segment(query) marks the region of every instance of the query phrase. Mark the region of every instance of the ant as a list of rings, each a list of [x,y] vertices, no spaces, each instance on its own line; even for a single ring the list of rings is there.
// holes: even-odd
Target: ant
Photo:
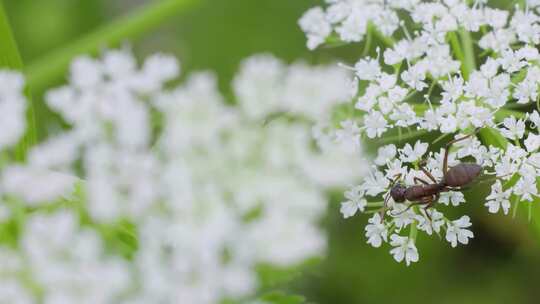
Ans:
[[[381,219],[383,219],[385,210],[387,210],[387,206],[390,196],[397,203],[403,203],[407,200],[412,202],[402,213],[416,205],[425,205],[424,210],[426,210],[434,205],[439,199],[442,192],[455,191],[462,191],[462,188],[470,184],[479,176],[484,167],[474,163],[461,163],[449,169],[448,166],[448,156],[450,148],[453,144],[466,139],[477,133],[481,128],[477,128],[474,133],[468,135],[448,142],[446,145],[443,163],[443,177],[441,181],[437,181],[430,172],[425,169],[425,161],[421,161],[419,165],[420,170],[432,181],[432,184],[418,177],[414,177],[415,185],[408,187],[397,181],[402,177],[399,173],[391,184],[391,189],[384,199],[384,206],[381,212]],[[426,212],[427,217],[431,220],[429,213]]]

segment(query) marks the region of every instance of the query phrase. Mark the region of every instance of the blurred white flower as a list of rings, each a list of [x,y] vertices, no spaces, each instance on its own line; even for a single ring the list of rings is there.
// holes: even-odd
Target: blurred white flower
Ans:
[[[300,62],[289,66],[269,55],[258,55],[246,60],[234,81],[237,105],[227,102],[218,89],[216,77],[210,72],[194,73],[180,86],[166,90],[167,83],[178,76],[180,64],[173,58],[159,53],[139,64],[128,50],[106,51],[101,59],[82,56],[72,63],[69,84],[46,93],[47,105],[70,125],[32,148],[25,163],[2,166],[0,199],[6,198],[0,221],[17,215],[10,207],[20,199],[31,209],[20,238],[21,250],[5,249],[10,254],[19,254],[27,265],[6,261],[13,270],[0,271],[0,296],[14,303],[33,303],[37,295],[18,280],[20,272],[37,287],[45,303],[178,303],[216,304],[225,298],[250,297],[258,287],[257,265],[263,263],[286,267],[299,265],[308,258],[325,254],[326,239],[318,224],[326,209],[326,188],[348,185],[366,171],[359,141],[354,144],[357,154],[349,155],[334,147],[335,136],[323,129],[315,146],[310,136],[317,120],[331,121],[331,109],[348,99],[348,72],[336,66],[311,67]],[[21,75],[5,74],[7,86],[0,85],[0,107],[5,100],[24,108]],[[9,130],[6,145],[13,145],[22,135],[25,128]],[[10,116],[24,127],[24,114]],[[271,117],[281,111],[295,118]],[[359,200],[355,206],[363,210],[366,200]]]
[[[26,101],[22,93],[24,86],[24,80],[21,74],[11,71],[4,70],[0,72],[0,151],[1,151],[17,143],[24,133],[26,126]]]
[[[4,192],[16,196],[21,197],[25,203],[32,205],[37,205],[41,203],[50,203],[69,194],[74,190],[77,179],[73,176],[64,173],[56,172],[50,170],[31,167],[27,167],[14,165],[3,170],[1,181],[1,185]]]
[[[34,215],[28,219],[25,233],[21,241],[28,260],[28,265],[32,271],[33,277],[42,290],[45,303],[113,303],[128,287],[131,275],[127,263],[119,258],[105,257],[104,249],[99,236],[92,230],[80,228],[75,214],[70,211],[64,210],[48,215]]]

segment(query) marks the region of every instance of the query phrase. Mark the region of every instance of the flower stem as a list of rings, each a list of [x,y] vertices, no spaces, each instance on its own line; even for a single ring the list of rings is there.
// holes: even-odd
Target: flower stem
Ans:
[[[514,200],[514,204],[513,208],[512,217],[515,218],[517,214],[518,204],[519,206],[520,201],[518,197],[516,196]]]
[[[111,23],[103,26],[95,31],[51,53],[46,55],[31,63],[25,70],[28,80],[29,85],[35,90],[41,90],[45,88],[53,81],[64,73],[72,59],[77,55],[89,53],[94,54],[100,50],[107,47],[112,47],[130,39],[136,38],[160,25],[164,21],[194,6],[200,0],[163,0],[150,3],[134,12]]]
[[[367,207],[380,207],[384,206],[384,202],[368,202],[367,205]]]
[[[415,219],[411,225],[409,236],[409,239],[413,239],[411,240],[416,241],[417,233],[417,222]]]
[[[372,24],[370,23],[368,26],[367,36],[365,42],[364,47],[362,53],[362,57],[365,57],[370,54],[369,53],[371,49],[371,45],[372,41],[373,33],[374,28]]]

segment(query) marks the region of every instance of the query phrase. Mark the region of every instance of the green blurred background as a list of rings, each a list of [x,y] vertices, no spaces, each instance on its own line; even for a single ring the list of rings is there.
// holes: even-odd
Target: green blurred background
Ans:
[[[420,262],[409,267],[394,262],[387,248],[375,249],[366,245],[363,230],[368,217],[364,216],[348,220],[341,219],[339,212],[340,191],[334,193],[327,217],[321,223],[329,233],[329,247],[327,259],[304,268],[291,279],[269,279],[264,289],[279,290],[305,295],[309,302],[324,304],[383,303],[540,303],[540,235],[532,230],[526,219],[489,215],[481,203],[486,191],[485,187],[467,194],[469,203],[458,208],[452,208],[453,215],[471,214],[475,236],[471,245],[452,249],[447,242],[436,237],[419,239]],[[209,69],[217,72],[223,92],[230,92],[230,82],[241,60],[250,55],[262,52],[270,52],[289,62],[300,59],[315,63],[322,63],[338,60],[351,62],[361,54],[362,44],[311,52],[306,49],[304,36],[297,26],[297,20],[306,9],[323,1],[311,0],[201,0],[199,4],[178,14],[144,36],[129,43],[139,57],[156,51],[174,53],[181,59],[184,75],[194,70]],[[30,66],[44,55],[57,49],[151,1],[131,0],[8,0],[4,2],[25,65]],[[65,80],[61,75],[54,75],[33,91],[34,101],[39,104],[42,91]],[[55,120],[48,112],[38,111],[38,121],[42,123]],[[368,142],[367,149],[373,151]]]

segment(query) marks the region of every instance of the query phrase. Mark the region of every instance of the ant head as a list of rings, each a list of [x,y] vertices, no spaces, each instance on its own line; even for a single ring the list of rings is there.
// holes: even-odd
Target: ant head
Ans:
[[[405,200],[405,196],[406,188],[404,184],[398,183],[391,188],[390,194],[394,201],[398,203],[403,203]]]

